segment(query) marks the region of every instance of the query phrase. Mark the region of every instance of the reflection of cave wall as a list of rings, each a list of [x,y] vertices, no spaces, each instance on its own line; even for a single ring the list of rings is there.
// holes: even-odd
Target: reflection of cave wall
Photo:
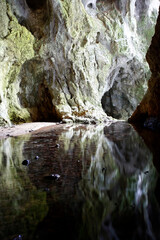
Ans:
[[[1,198],[0,203],[0,239],[22,239],[17,236],[22,235],[23,239],[30,239],[34,239],[34,231],[37,226],[39,222],[41,222],[46,215],[48,210],[46,199],[46,192],[38,191],[35,187],[31,182],[28,176],[28,169],[21,164],[24,159],[23,153],[25,141],[29,141],[30,135],[21,137],[4,139],[0,141],[0,194]]]
[[[119,122],[104,128],[104,134],[99,135],[99,139],[97,143],[97,147],[95,152],[92,156],[92,160],[89,169],[80,182],[80,189],[85,199],[82,212],[83,220],[83,224],[81,227],[82,234],[88,239],[106,239],[110,240],[115,239],[142,239],[147,235],[148,223],[148,219],[143,216],[143,212],[147,218],[150,213],[148,209],[154,208],[154,204],[150,205],[147,203],[150,196],[154,198],[153,192],[157,177],[152,164],[152,156],[150,152],[146,147],[143,141],[130,125]],[[130,229],[126,233],[125,228],[128,222]],[[149,168],[149,174],[145,176],[144,171]],[[143,235],[139,231],[140,226],[143,227]],[[153,220],[153,226],[156,227]],[[91,143],[93,140],[91,137]]]

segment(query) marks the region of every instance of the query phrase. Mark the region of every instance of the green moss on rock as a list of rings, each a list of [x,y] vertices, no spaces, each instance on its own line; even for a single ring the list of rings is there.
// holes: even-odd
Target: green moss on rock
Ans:
[[[5,39],[1,39],[1,54],[2,58],[1,65],[1,85],[2,87],[0,91],[1,99],[1,105],[6,107],[1,107],[1,109],[7,109],[8,117],[5,113],[7,123],[9,121],[18,123],[19,122],[24,122],[30,118],[29,114],[26,109],[23,109],[20,105],[17,96],[19,90],[18,77],[22,66],[25,61],[30,58],[34,57],[34,51],[33,46],[35,41],[33,36],[25,27],[20,25],[15,17],[12,12],[9,4],[6,4],[6,8],[5,12],[8,16],[9,21],[8,22],[8,33]],[[1,111],[1,118],[4,114]],[[0,7],[1,5],[3,3],[0,3]]]

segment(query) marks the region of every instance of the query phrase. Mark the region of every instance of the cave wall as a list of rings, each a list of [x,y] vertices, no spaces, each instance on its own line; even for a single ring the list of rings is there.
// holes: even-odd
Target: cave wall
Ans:
[[[160,58],[160,43],[159,45],[160,39],[160,14],[159,14],[155,30],[155,34],[153,38],[152,39],[151,45],[147,53],[146,57],[150,67],[152,74],[150,79],[149,80],[148,85],[148,89],[143,99],[134,112],[129,120],[130,122],[137,123],[143,123],[147,118],[154,117],[160,119],[160,68],[160,64],[159,66]]]
[[[108,91],[106,91],[102,98],[102,105],[104,109],[107,114],[119,119],[127,119],[133,112],[142,99],[147,89],[147,82],[150,77],[150,73],[145,57],[147,50],[150,45],[152,37],[154,33],[154,26],[156,21],[157,13],[156,9],[159,3],[155,1],[122,1],[110,0],[111,4],[106,6],[103,0],[97,2],[97,4],[103,3],[100,7],[101,12],[109,11],[112,12],[113,10],[113,5],[120,12],[121,16],[121,22],[119,26],[122,32],[121,37],[114,36],[114,42],[125,47],[122,50],[116,49],[116,45],[113,47],[117,56],[118,64],[115,64],[110,75],[111,87]],[[115,17],[116,21],[117,23],[117,17]]]
[[[43,0],[39,1],[21,0],[14,1],[8,0],[0,0],[1,11],[0,18],[3,24],[0,28],[0,76],[1,80],[0,93],[0,124],[6,124],[31,121],[53,120],[74,121],[84,121],[88,122],[97,121],[103,121],[109,115],[118,118],[127,118],[140,101],[146,89],[146,83],[149,76],[149,68],[145,61],[145,55],[149,44],[154,33],[154,26],[156,19],[159,0],[146,1],[142,4],[139,0],[122,1],[82,0]]]

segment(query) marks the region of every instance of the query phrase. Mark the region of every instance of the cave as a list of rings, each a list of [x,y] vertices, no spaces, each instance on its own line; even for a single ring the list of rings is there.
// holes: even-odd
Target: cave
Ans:
[[[159,179],[160,167],[159,157],[160,147],[159,141],[160,133],[160,86],[159,82],[160,42],[160,27],[159,0],[39,0],[2,0],[0,4],[1,8],[0,17],[0,130],[0,193],[1,197],[0,206],[0,239],[22,240],[45,239],[114,240],[150,240],[159,239],[160,209]]]

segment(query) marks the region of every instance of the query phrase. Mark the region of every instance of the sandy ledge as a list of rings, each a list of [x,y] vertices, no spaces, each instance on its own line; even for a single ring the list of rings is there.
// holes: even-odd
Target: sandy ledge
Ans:
[[[31,123],[26,123],[18,125],[14,125],[10,127],[0,127],[0,139],[8,137],[23,135],[40,129],[44,127],[52,126],[56,126],[57,124],[58,123],[48,122],[35,122]]]

